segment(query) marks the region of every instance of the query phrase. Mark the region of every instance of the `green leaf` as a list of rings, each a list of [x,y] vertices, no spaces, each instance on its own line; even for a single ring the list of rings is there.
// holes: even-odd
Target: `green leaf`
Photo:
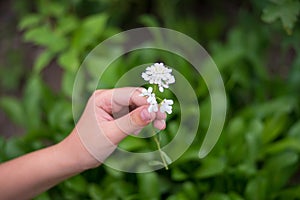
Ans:
[[[290,150],[294,150],[298,152],[300,152],[300,141],[296,139],[292,138],[285,138],[281,140],[280,140],[277,142],[271,143],[271,144],[266,146],[262,151],[262,155],[267,154],[277,154],[283,151]]]
[[[51,199],[50,195],[46,192],[43,193],[33,199],[34,200],[51,200]]]
[[[164,157],[167,164],[171,164],[172,163],[172,159],[163,151],[161,151],[162,156]]]
[[[66,187],[74,191],[75,192],[81,193],[85,193],[87,189],[87,183],[85,179],[84,179],[82,175],[78,175],[66,181],[65,182]]]
[[[244,200],[240,195],[234,192],[230,192],[229,194],[230,200]]]
[[[263,11],[262,20],[268,23],[271,23],[278,19],[280,19],[282,23],[284,28],[287,32],[289,34],[291,34],[294,26],[297,20],[298,14],[299,16],[300,6],[300,2],[297,0],[276,0],[278,1],[273,1],[273,3],[268,5]]]
[[[267,195],[266,197],[267,180],[263,177],[260,177],[258,176],[249,181],[246,187],[245,194],[245,196],[247,200],[251,200],[266,199]]]
[[[80,65],[79,60],[79,56],[76,50],[74,49],[68,49],[70,50],[66,51],[59,56],[58,61],[59,65],[60,65],[65,69],[72,72],[76,72],[78,69]]]
[[[44,16],[50,17],[48,16],[55,17],[63,17],[64,13],[65,13],[67,8],[66,4],[62,1],[58,1],[58,2],[53,1],[39,0],[41,1],[37,1],[37,6],[40,13],[41,14]]]
[[[277,154],[272,157],[266,161],[265,167],[269,172],[273,171],[273,172],[277,170],[283,169],[289,166],[296,164],[299,158],[298,154],[294,152],[282,152],[284,153]]]
[[[184,182],[182,186],[182,189],[185,194],[186,197],[187,195],[188,199],[194,200],[199,199],[198,196],[197,188],[196,187],[194,183],[190,182]]]
[[[278,196],[280,200],[281,199],[299,199],[300,197],[300,186],[298,185],[293,187],[287,188],[279,192],[276,196]]]
[[[119,197],[119,199],[130,194],[131,192],[132,194],[132,189],[133,189],[131,184],[129,184],[122,180],[115,182],[110,186],[113,188],[111,188],[114,193]]]
[[[226,166],[225,160],[222,158],[212,157],[208,157],[202,160],[202,164],[198,170],[194,173],[194,176],[198,178],[206,178],[210,177],[215,176],[223,172]]]
[[[72,105],[71,102],[69,102],[60,100],[52,106],[52,109],[50,110],[48,114],[49,126],[53,127],[54,128],[58,128],[61,130],[65,131],[70,129],[73,125]]]
[[[221,193],[212,193],[208,195],[203,199],[208,200],[230,200],[229,196],[225,194]]]
[[[287,123],[287,115],[281,114],[283,115],[275,115],[268,119],[265,125],[264,129],[262,133],[262,139],[263,143],[267,143],[272,141],[278,137],[281,134],[285,127]]]
[[[189,198],[184,195],[184,193],[180,192],[178,192],[174,195],[170,196],[165,200],[191,200]]]
[[[159,199],[160,192],[159,191],[159,180],[157,175],[155,172],[151,172],[149,173],[137,174],[138,181],[139,185],[139,189],[140,199]]]
[[[259,104],[249,107],[249,111],[247,108],[245,114],[250,116],[251,117],[254,115],[260,118],[265,118],[270,116],[274,116],[275,111],[276,111],[276,115],[286,115],[294,109],[295,109],[296,105],[295,97],[291,96],[285,96],[274,99],[274,100]]]
[[[100,187],[101,186],[99,186],[95,184],[91,184],[88,188],[88,192],[90,197],[91,197],[91,200],[101,200],[103,199],[102,195],[103,197],[103,192]]]
[[[234,139],[235,141],[237,137],[243,138],[243,134],[240,133],[243,133],[245,131],[246,125],[246,124],[243,118],[241,117],[235,117],[230,120],[228,126],[227,125],[228,131],[228,136],[227,136],[229,141]]]
[[[44,46],[53,52],[58,52],[62,50],[67,46],[68,42],[63,36],[58,34],[54,31],[46,24],[46,25],[33,28],[27,31],[24,36],[24,40],[28,42],[32,42],[38,45]]]
[[[2,94],[5,94],[5,91],[17,91],[20,86],[21,82],[24,77],[24,75],[27,70],[24,64],[24,60],[22,57],[23,53],[19,53],[14,51],[10,53],[8,53],[8,58],[6,58],[1,61],[0,68],[0,89]],[[7,61],[7,65],[3,65],[3,61],[5,63]],[[5,53],[2,55],[6,55]]]
[[[180,169],[176,167],[172,169],[171,172],[172,180],[178,181],[182,181],[187,179],[189,176],[189,174],[184,172]]]
[[[151,27],[159,27],[159,24],[157,20],[154,16],[146,15],[142,15],[139,19],[139,20],[144,26]]]
[[[66,16],[60,19],[58,22],[56,32],[57,30],[57,33],[64,35],[69,34],[67,33],[72,33],[78,26],[79,21],[75,16],[71,15],[70,16]]]
[[[299,141],[300,139],[300,121],[299,121],[294,124],[293,125],[290,129],[288,133],[288,136],[292,137]]]
[[[74,48],[77,50],[83,50],[89,45],[95,42],[96,42],[97,37],[98,39],[102,34],[106,26],[106,23],[108,18],[107,14],[103,13],[105,14],[92,15],[85,19],[84,20],[80,27],[75,31],[74,36],[72,40],[72,48]]]
[[[14,157],[20,156],[26,153],[28,153],[22,149],[20,143],[20,139],[15,137],[13,137],[6,141],[5,146],[5,150],[6,158],[9,159],[16,158]]]
[[[24,29],[33,27],[38,25],[41,21],[41,16],[36,14],[30,14],[30,15],[23,17],[20,22],[18,27],[20,27],[18,28],[22,30]]]
[[[261,148],[261,136],[264,126],[263,128],[263,124],[260,119],[253,119],[250,123],[249,127],[247,128],[249,129],[245,137],[247,145],[247,149],[248,153],[246,160],[249,162],[253,162],[253,164],[258,156],[258,155]]]
[[[66,71],[63,76],[62,81],[62,90],[66,96],[72,97],[73,89],[73,87],[75,79],[76,74],[74,72],[70,71]]]
[[[131,137],[129,136],[127,137],[119,143],[118,147],[127,151],[133,151],[141,149],[145,149],[147,146],[148,145],[146,141],[139,138]]]
[[[122,179],[124,176],[124,172],[117,170],[107,166],[104,166],[105,169],[108,175],[115,178],[120,179]]]
[[[44,69],[50,62],[53,57],[54,56],[52,52],[49,51],[45,51],[41,53],[36,60],[34,64],[34,72],[37,73],[38,73]]]
[[[25,115],[25,110],[24,112],[23,106],[21,102],[15,98],[11,97],[4,97],[0,98],[0,108],[2,108],[11,120],[15,123],[19,125],[24,126],[26,125],[26,123],[24,119]]]
[[[165,166],[163,162],[156,160],[151,160],[151,162],[150,160],[148,164],[151,166]]]
[[[275,191],[278,190],[284,186],[288,181],[297,168],[296,169],[296,165],[299,159],[299,157],[297,153],[288,151],[273,156],[269,159],[266,162],[264,169],[265,174],[268,174],[268,178],[269,182],[268,187],[274,189]]]
[[[5,149],[5,145],[6,141],[4,137],[0,136],[0,163],[6,161],[7,157],[6,159]]]
[[[26,87],[25,85],[24,99],[23,104],[25,111],[26,122],[27,126],[30,130],[37,129],[41,124],[42,123],[41,119],[41,115],[42,109],[41,111],[42,104],[41,100],[42,96],[43,84],[40,76],[32,76],[27,82]]]

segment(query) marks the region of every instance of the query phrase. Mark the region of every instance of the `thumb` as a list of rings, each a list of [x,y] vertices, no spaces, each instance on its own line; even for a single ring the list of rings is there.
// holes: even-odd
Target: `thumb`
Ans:
[[[155,113],[149,113],[148,111],[148,107],[149,106],[145,105],[137,108],[126,115],[112,121],[107,121],[106,128],[107,137],[109,138],[112,143],[116,144],[118,143],[128,135],[138,131],[150,123],[154,120],[156,116]]]

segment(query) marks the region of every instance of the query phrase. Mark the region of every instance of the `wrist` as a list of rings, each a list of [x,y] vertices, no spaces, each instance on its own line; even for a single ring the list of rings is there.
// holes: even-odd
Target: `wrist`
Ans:
[[[62,151],[65,156],[65,158],[72,167],[73,167],[79,172],[85,171],[85,170],[94,168],[99,166],[101,163],[92,156],[86,149],[83,145],[76,131],[76,129],[74,129],[69,136],[64,139],[64,140],[57,144],[58,148]]]

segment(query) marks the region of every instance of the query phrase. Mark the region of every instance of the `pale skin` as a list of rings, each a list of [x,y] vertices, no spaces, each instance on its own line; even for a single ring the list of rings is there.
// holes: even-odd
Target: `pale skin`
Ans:
[[[74,130],[62,141],[57,144],[22,156],[4,163],[0,164],[0,200],[23,199],[30,199],[45,191],[64,180],[69,178],[86,170],[97,167],[102,164],[97,160],[86,150],[79,137],[75,126]],[[145,97],[139,96],[141,88],[136,88],[130,99],[129,104],[120,97],[117,101],[119,106],[116,110],[120,111],[124,108],[130,107],[132,111],[121,117],[130,119],[131,124],[127,124],[126,127],[120,127],[114,123],[118,120],[113,117],[111,105],[113,93],[125,93],[133,88],[116,88],[118,89],[96,91],[94,94],[97,106],[95,111],[100,125],[105,131],[106,136],[115,144],[117,144],[128,135],[121,130],[125,129],[137,133],[143,127],[151,123],[157,128],[161,130],[165,128],[165,121],[166,115],[163,113],[150,113],[147,111],[148,105]],[[82,118],[87,117],[83,113]]]

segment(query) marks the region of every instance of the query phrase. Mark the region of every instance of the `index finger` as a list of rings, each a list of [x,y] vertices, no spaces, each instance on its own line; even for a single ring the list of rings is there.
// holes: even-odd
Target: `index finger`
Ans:
[[[141,96],[140,95],[143,88],[139,87],[126,87],[122,88],[118,88],[106,90],[99,90],[95,92],[95,105],[108,113],[112,114],[121,110],[122,109],[127,107],[129,113],[129,106],[140,107],[138,106],[146,105],[148,104],[146,98]]]

